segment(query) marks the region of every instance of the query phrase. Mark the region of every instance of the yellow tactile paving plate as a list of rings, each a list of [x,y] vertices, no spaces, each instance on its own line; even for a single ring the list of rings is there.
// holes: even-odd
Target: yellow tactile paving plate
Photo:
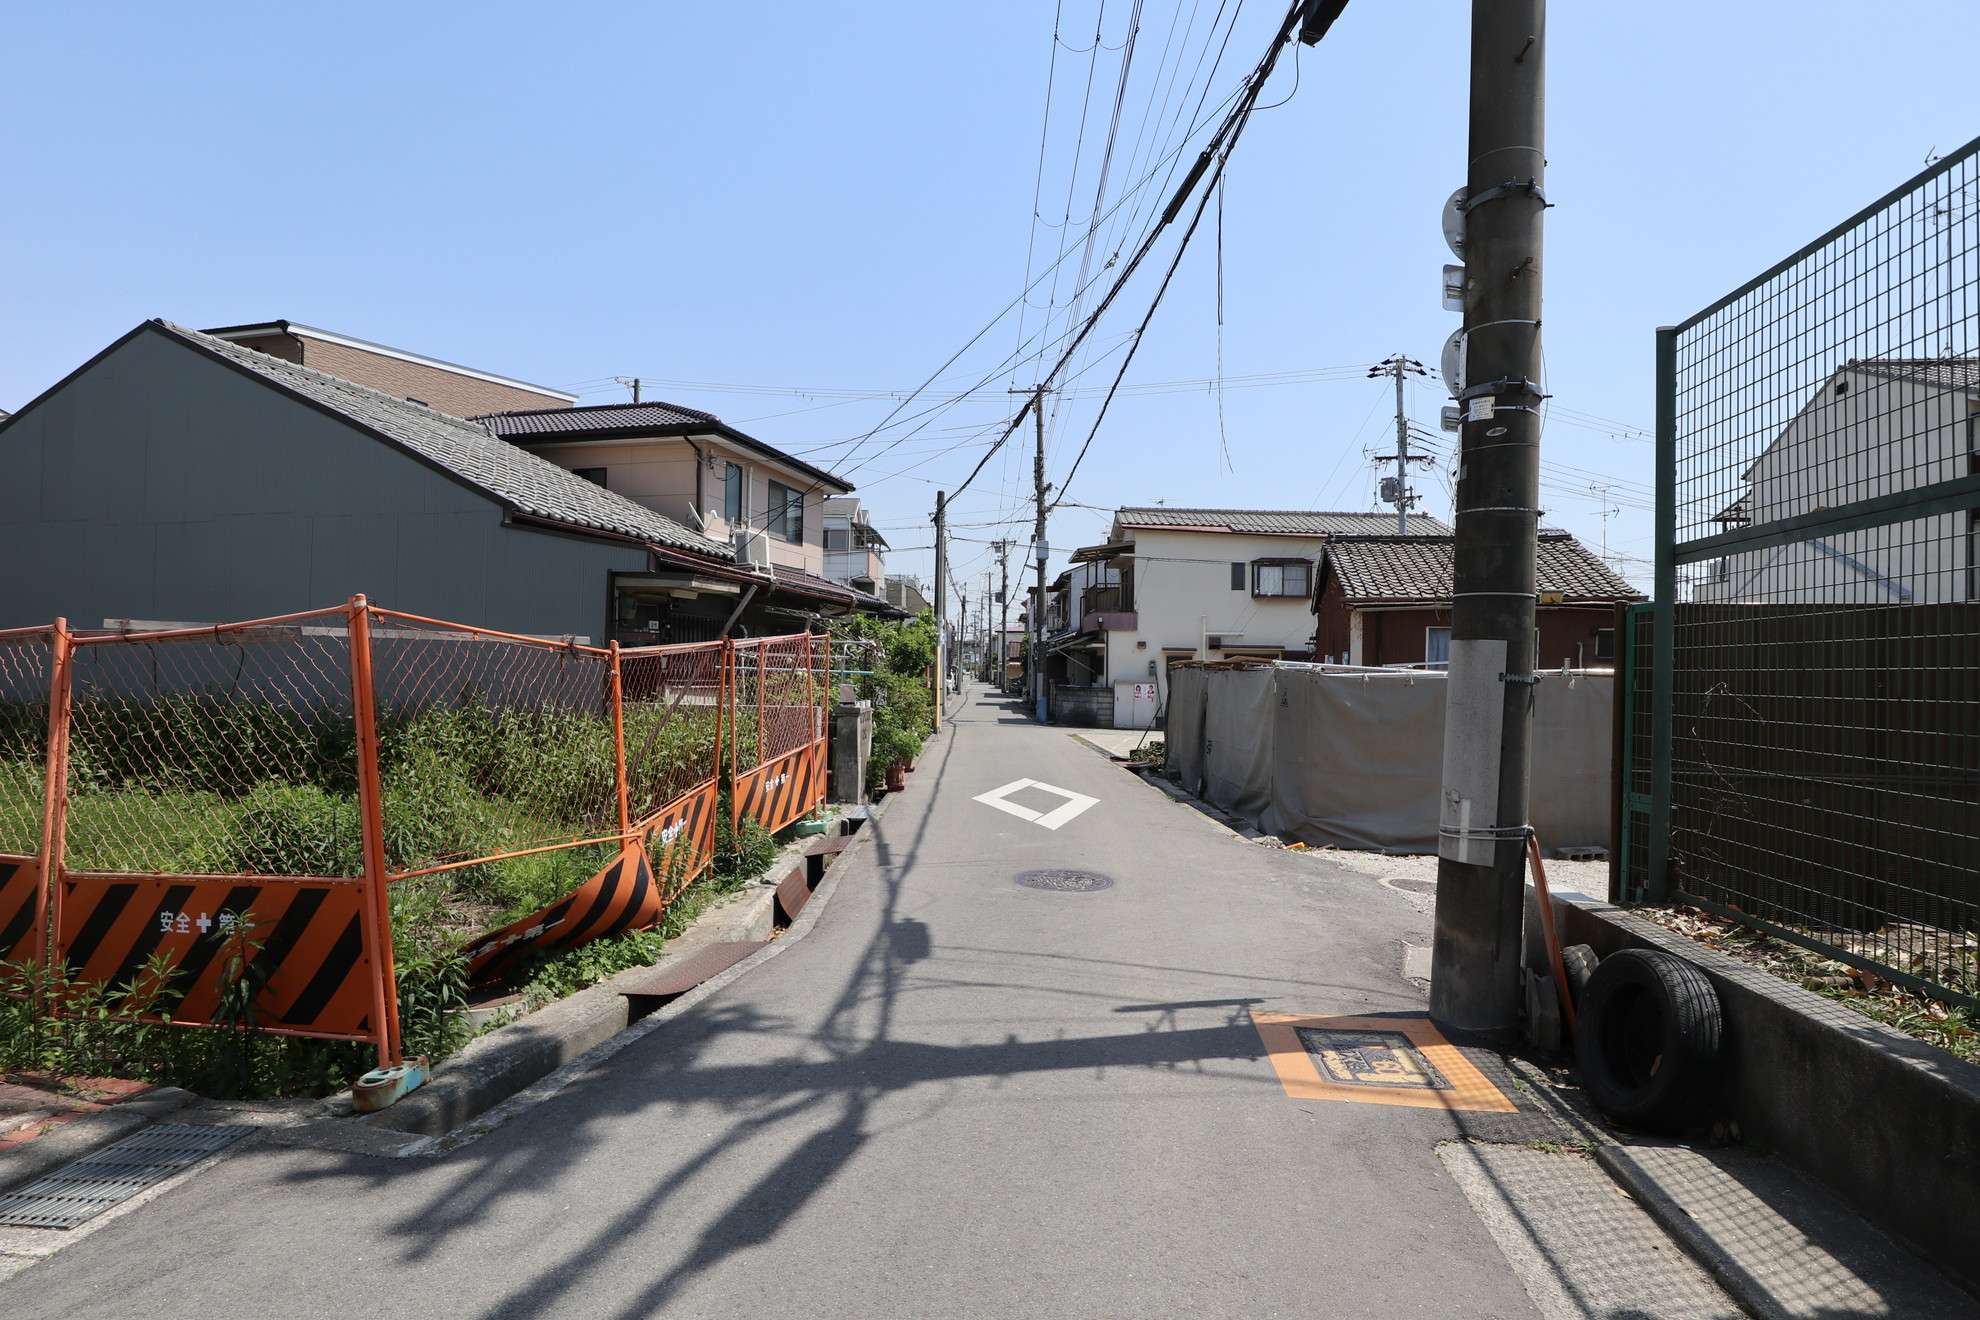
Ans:
[[[1427,1019],[1367,1016],[1327,1017],[1254,1011],[1250,1015],[1288,1097],[1474,1112],[1513,1113],[1518,1110],[1461,1052],[1447,1041]],[[1322,1059],[1318,1065],[1301,1032],[1308,1033]]]

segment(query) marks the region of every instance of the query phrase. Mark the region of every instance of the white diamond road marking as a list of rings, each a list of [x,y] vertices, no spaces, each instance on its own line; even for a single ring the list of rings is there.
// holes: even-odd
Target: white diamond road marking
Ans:
[[[1050,830],[1056,830],[1097,804],[1099,799],[1028,778],[1023,778],[977,796],[974,800]],[[1043,813],[1009,801],[1010,796],[1026,788],[1035,788],[1067,799],[1062,805]]]

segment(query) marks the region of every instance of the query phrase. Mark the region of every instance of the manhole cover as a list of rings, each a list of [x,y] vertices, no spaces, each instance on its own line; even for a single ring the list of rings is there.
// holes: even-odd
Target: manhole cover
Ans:
[[[1393,1031],[1324,1029],[1299,1027],[1296,1034],[1324,1081],[1355,1086],[1442,1091],[1451,1089],[1451,1084],[1403,1033]]]
[[[1391,876],[1382,881],[1391,888],[1422,894],[1436,893],[1437,883],[1434,879]]]
[[[137,1134],[99,1150],[0,1198],[0,1225],[53,1229],[70,1229],[182,1171],[254,1130],[248,1126],[228,1125],[156,1124]]]
[[[1071,893],[1086,893],[1107,889],[1113,885],[1113,880],[1097,873],[1063,869],[1039,869],[1019,873],[1015,879],[1019,885],[1041,890]]]

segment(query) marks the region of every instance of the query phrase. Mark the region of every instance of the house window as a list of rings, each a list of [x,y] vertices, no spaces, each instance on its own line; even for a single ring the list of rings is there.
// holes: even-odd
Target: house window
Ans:
[[[839,528],[827,527],[824,532],[825,543],[824,548],[828,551],[846,551],[850,549],[850,530],[846,528]]]
[[[1230,583],[1231,589],[1241,591],[1245,589],[1247,582],[1247,566],[1241,562],[1233,562],[1230,566],[1231,572]]]
[[[1602,628],[1595,631],[1595,659],[1612,661],[1616,660],[1616,630],[1612,628]]]
[[[768,507],[766,511],[766,530],[772,535],[790,543],[801,543],[803,539],[803,493],[772,480],[768,485]]]
[[[572,469],[573,474],[601,487],[607,487],[607,469],[603,467],[586,467]]]
[[[740,464],[730,462],[725,464],[724,487],[724,516],[731,525],[740,525],[746,521],[744,470]]]
[[[1253,563],[1254,578],[1252,594],[1257,597],[1285,597],[1308,598],[1311,593],[1311,564],[1303,560],[1260,560]]]
[[[1451,628],[1447,626],[1433,626],[1425,628],[1425,662],[1430,663],[1448,663],[1450,659]]]

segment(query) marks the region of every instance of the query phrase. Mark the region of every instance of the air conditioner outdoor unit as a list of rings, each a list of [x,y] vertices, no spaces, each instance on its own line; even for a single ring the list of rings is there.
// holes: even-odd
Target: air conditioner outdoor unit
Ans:
[[[767,534],[760,530],[739,529],[734,532],[734,551],[738,563],[769,573],[771,565]]]

